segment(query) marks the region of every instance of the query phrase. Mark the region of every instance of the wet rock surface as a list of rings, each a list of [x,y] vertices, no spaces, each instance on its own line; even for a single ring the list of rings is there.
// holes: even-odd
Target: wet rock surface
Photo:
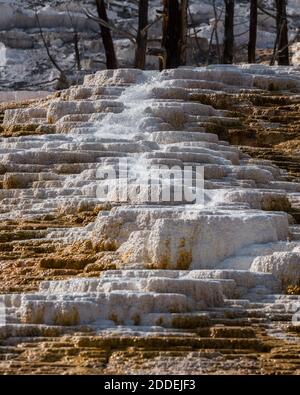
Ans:
[[[200,374],[225,373],[299,373],[299,333],[295,324],[300,298],[288,290],[299,285],[299,230],[297,214],[300,188],[296,178],[270,160],[254,159],[234,145],[230,145],[237,129],[242,137],[247,134],[255,106],[249,108],[248,101],[267,100],[270,112],[276,100],[289,100],[297,117],[297,102],[300,89],[298,69],[260,66],[211,66],[206,68],[182,68],[159,73],[125,69],[99,72],[86,78],[83,85],[71,88],[47,99],[2,108],[0,175],[1,223],[0,228],[1,302],[7,323],[0,328],[0,372],[5,373],[170,373],[183,372]],[[112,185],[98,172],[124,165],[124,160],[143,190],[146,184],[145,169],[154,165],[176,166],[179,173],[186,165],[199,166],[204,170],[204,194],[202,203],[192,204],[183,197],[177,201],[151,201],[148,194],[129,193],[129,199],[121,202],[114,186],[106,197],[99,196],[99,189]]]

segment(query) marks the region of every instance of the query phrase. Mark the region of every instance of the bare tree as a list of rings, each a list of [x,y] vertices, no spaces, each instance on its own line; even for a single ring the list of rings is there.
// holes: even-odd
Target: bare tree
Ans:
[[[105,23],[108,24],[108,19],[104,0],[95,0],[96,4],[97,12],[100,20],[104,22],[104,23],[99,23],[101,31],[102,38],[105,51],[106,59],[106,65],[108,69],[114,69],[118,68],[118,65],[116,56],[110,28],[106,26],[105,27]]]
[[[198,64],[198,58],[202,52],[201,47],[199,40],[198,33],[196,27],[196,23],[194,22],[192,14],[189,6],[186,8],[188,9],[188,13],[190,21],[190,24],[193,31],[193,36],[195,39],[196,44],[198,52],[197,57],[196,55],[195,60]],[[196,53],[196,51],[193,52]]]
[[[289,51],[288,30],[288,26],[286,6],[287,6],[287,0],[276,0],[276,23],[277,37],[276,42],[277,40],[277,57],[278,65],[289,65]]]
[[[234,15],[235,1],[233,0],[224,0],[225,2],[225,8],[224,39],[223,58],[222,60],[224,64],[232,64],[233,62],[234,50]]]
[[[49,47],[49,46],[43,32],[40,22],[37,9],[35,7],[35,16],[36,20],[39,30],[42,41],[47,53],[49,59],[55,68],[56,68],[59,73],[59,77],[55,88],[59,90],[68,88],[70,86],[70,82],[69,82],[65,72],[59,65],[54,57],[51,53]]]
[[[213,44],[213,39],[215,36],[216,50],[218,63],[222,63],[222,57],[219,38],[218,30],[218,26],[221,19],[224,11],[224,7],[221,8],[219,13],[218,14],[218,9],[215,0],[211,0],[214,14],[214,20],[209,43],[207,54],[207,64],[209,64],[211,52]]]
[[[162,48],[165,50],[166,58],[165,64],[167,68],[175,68],[186,62],[187,32],[187,0],[163,0],[163,27]]]
[[[79,42],[80,38],[77,27],[77,24],[70,12],[68,6],[66,6],[67,13],[71,23],[73,31],[73,39],[75,55],[75,60],[76,62],[77,68],[80,72],[81,68],[81,59],[79,47]]]
[[[248,53],[248,63],[255,63],[256,59],[256,49],[257,29],[257,25],[258,7],[257,0],[251,0],[250,3],[250,11],[249,32]]]
[[[139,0],[138,31],[136,39],[135,65],[136,68],[144,69],[145,67],[146,56],[147,46],[147,36],[148,28],[147,30],[148,22],[148,12],[149,0]]]
[[[215,0],[213,0],[214,19],[214,26],[213,31],[215,35],[216,45],[218,58],[218,62],[221,63],[222,59],[221,54],[219,41],[218,30],[218,24],[221,19],[224,9],[222,8],[218,16],[217,8]]]
[[[157,17],[155,20],[148,24],[148,4],[149,0],[141,0],[141,2],[139,3],[141,15],[139,15],[139,30],[135,29],[136,35],[128,30],[123,30],[115,26],[111,21],[105,20],[101,17],[103,15],[96,16],[88,10],[82,7],[84,14],[90,19],[96,22],[100,25],[101,29],[104,28],[109,32],[115,32],[120,35],[127,38],[134,44],[136,49],[135,60],[135,66],[139,68],[144,68],[145,62],[145,57],[147,53],[147,33],[150,27],[162,19],[162,16]],[[108,48],[112,48],[114,54],[114,49],[112,39],[111,41],[111,46],[109,43]],[[104,1],[102,0],[94,0],[97,1]],[[117,62],[116,58],[115,60],[116,64]]]

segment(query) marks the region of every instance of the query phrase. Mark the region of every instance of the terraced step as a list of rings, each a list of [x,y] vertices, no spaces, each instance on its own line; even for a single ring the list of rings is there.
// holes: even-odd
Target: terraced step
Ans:
[[[250,334],[251,329],[235,328],[230,337],[219,337],[219,335],[230,335],[226,328],[215,327],[210,330],[214,337],[199,338],[187,333],[184,338],[178,338],[175,333],[169,336],[149,335],[146,339],[140,334],[135,337],[123,335],[119,337],[109,335],[104,338],[92,335],[87,336],[80,335],[74,336],[66,335],[62,337],[47,337],[23,338],[17,350],[12,346],[2,344],[0,349],[2,362],[0,369],[2,374],[11,370],[26,373],[68,372],[95,373],[124,372],[125,368],[129,373],[131,368],[136,370],[140,366],[140,371],[147,372],[150,367],[148,363],[161,364],[160,369],[161,373],[167,372],[170,367],[175,368],[178,358],[182,361],[194,361],[185,373],[199,373],[200,366],[203,373],[210,374],[217,371],[229,373],[233,369],[238,369],[242,373],[286,374],[295,373],[299,367],[299,353],[294,345],[280,346],[277,341],[269,339],[265,335],[259,340],[247,337],[237,338],[233,335]],[[34,361],[32,361],[31,355],[35,355]],[[78,364],[79,358],[81,361],[80,368]],[[228,367],[223,367],[226,361]],[[165,357],[169,362],[165,363]]]
[[[240,146],[241,150],[246,153],[256,158],[264,159],[269,160],[276,165],[285,170],[289,172],[289,179],[293,181],[299,179],[300,175],[300,165],[299,158],[295,156],[290,156],[289,154],[279,153],[281,152],[276,153],[276,150],[262,147],[257,148],[245,146]]]
[[[298,369],[293,349],[298,334],[290,332],[292,314],[288,307],[299,299],[275,295],[297,289],[299,253],[298,229],[287,213],[297,214],[300,207],[300,188],[295,176],[298,170],[297,154],[271,144],[283,144],[298,134],[298,104],[292,92],[300,92],[299,70],[251,65],[247,66],[214,66],[206,68],[182,68],[156,73],[133,69],[105,70],[85,78],[85,84],[64,91],[61,95],[37,105],[7,109],[1,131],[0,196],[0,291],[7,294],[2,298],[8,326],[0,328],[2,350],[0,372],[55,373],[98,373],[151,370],[150,365],[156,361],[162,370],[182,371],[179,365],[196,372],[272,373],[276,372],[276,359],[280,360],[280,372],[296,373]],[[204,204],[185,206],[186,200],[155,202],[136,194],[121,203],[115,196],[116,188],[103,200],[97,194],[98,186],[108,188],[109,177],[99,176],[98,170],[115,170],[117,175],[123,172],[125,158],[130,169],[135,171],[131,186],[140,181],[140,190],[147,184],[145,166],[163,165],[182,170],[186,165],[204,168]],[[256,147],[263,142],[264,155],[273,155],[270,161],[252,158],[224,141],[235,134],[237,139],[246,136],[245,144],[252,140]],[[284,166],[293,173],[282,172],[274,163]],[[174,177],[174,191],[181,178]]]

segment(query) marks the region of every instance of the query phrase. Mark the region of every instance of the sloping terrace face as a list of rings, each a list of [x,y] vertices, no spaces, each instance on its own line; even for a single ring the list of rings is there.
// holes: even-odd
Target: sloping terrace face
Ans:
[[[25,107],[6,110],[2,119],[0,160],[1,182],[1,223],[0,232],[2,309],[6,321],[0,330],[5,361],[1,363],[2,371],[31,372],[58,371],[67,365],[70,372],[121,372],[154,371],[155,361],[161,361],[166,372],[180,367],[188,373],[201,368],[203,373],[223,371],[219,362],[226,360],[226,353],[235,353],[228,371],[242,365],[240,372],[273,372],[269,357],[281,346],[282,359],[292,349],[293,359],[298,340],[296,332],[288,335],[284,330],[289,326],[298,306],[299,296],[285,294],[297,291],[300,277],[298,227],[290,214],[298,204],[300,184],[288,180],[287,174],[269,161],[253,159],[224,140],[232,128],[241,128],[243,120],[235,113],[229,111],[228,98],[235,98],[243,108],[245,95],[271,96],[274,89],[296,99],[300,89],[297,69],[260,66],[215,66],[204,68],[168,70],[160,73],[126,69],[103,71],[87,77],[83,85],[70,88],[61,94]],[[150,194],[141,194],[140,190],[148,186],[147,169],[160,167],[178,170],[172,182],[174,189],[182,184],[181,175],[187,166],[203,170],[201,204],[192,204],[185,198],[174,200],[171,191],[169,199],[153,201]],[[127,195],[121,199],[114,179],[102,175],[113,170]],[[281,372],[297,372],[297,363],[285,360]],[[20,335],[24,339],[18,348],[7,348]],[[34,346],[27,346],[30,335],[38,338]],[[216,349],[222,353],[218,361],[210,354]],[[213,359],[198,359],[200,350]],[[151,352],[151,362],[146,362],[143,353]],[[28,366],[31,352],[35,355],[36,362]],[[188,352],[189,346],[198,351],[194,356]],[[178,365],[178,350],[184,362]],[[130,356],[126,348],[136,346]],[[224,103],[218,100],[221,91],[224,95]],[[114,356],[114,348],[120,351],[119,357]],[[108,195],[98,193],[108,189]],[[133,175],[128,181],[127,171]]]

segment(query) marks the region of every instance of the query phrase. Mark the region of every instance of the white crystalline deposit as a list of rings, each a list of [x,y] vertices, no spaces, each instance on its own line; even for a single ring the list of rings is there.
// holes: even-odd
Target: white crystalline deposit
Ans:
[[[286,194],[282,192],[267,191],[251,189],[252,190],[242,189],[235,190],[222,190],[218,191],[218,197],[219,201],[223,202],[234,203],[247,203],[249,206],[249,208],[256,209],[261,209],[269,211],[273,210],[282,211],[287,211],[290,207],[290,203]]]
[[[33,119],[39,119],[43,120],[45,119],[47,114],[45,109],[39,108],[30,108],[26,109],[22,109],[6,110],[5,112],[5,116],[3,122],[7,126],[15,124],[30,123],[33,117]]]
[[[178,218],[158,218],[151,226],[148,232],[144,230],[132,231],[128,240],[121,245],[119,252],[125,262],[145,262],[159,268],[170,268],[174,269],[189,268],[214,268],[217,263],[229,256],[233,255],[241,248],[254,243],[264,243],[288,238],[288,222],[285,214],[266,214],[251,212],[246,214],[233,212],[200,212],[192,219]]]
[[[300,277],[300,255],[299,251],[295,252],[275,252],[271,255],[263,256],[255,258],[251,266],[250,270],[256,272],[261,272],[272,273],[276,277],[281,280],[284,285],[298,285]]]
[[[17,322],[25,324],[41,324],[65,326],[84,324],[94,325],[99,329],[116,325],[166,326],[170,327],[174,326],[176,318],[201,318],[207,322],[209,314],[200,314],[207,309],[224,306],[224,297],[234,298],[243,296],[258,286],[265,285],[267,292],[278,291],[278,285],[275,279],[269,274],[259,274],[247,272],[219,270],[213,271],[131,270],[116,271],[106,271],[99,279],[75,279],[63,281],[42,282],[39,291],[33,294],[13,295],[5,295],[4,300],[8,310],[8,321],[13,317],[18,317]]]
[[[31,324],[38,324],[42,323],[60,325],[95,324],[99,326],[119,324],[135,325],[143,324],[152,325],[153,316],[167,317],[172,313],[183,314],[199,311],[212,306],[223,306],[223,300],[222,283],[212,279],[207,281],[189,276],[185,273],[176,273],[164,271],[135,271],[112,272],[108,271],[99,279],[83,279],[55,282],[42,282],[40,288],[40,292],[32,295],[8,295],[4,297],[7,306],[19,317],[20,322]]]
[[[38,294],[6,297],[24,323],[45,323],[63,325],[73,325],[81,323],[96,323],[101,326],[110,322],[156,326],[162,317],[165,325],[172,326],[172,314],[198,314],[205,309],[222,305],[226,299],[249,297],[255,300],[281,290],[281,281],[293,284],[299,280],[297,250],[298,241],[288,242],[294,230],[289,224],[290,199],[296,200],[300,189],[297,183],[287,182],[282,171],[265,161],[254,161],[235,147],[231,147],[207,127],[214,125],[236,125],[238,120],[228,116],[227,112],[190,100],[204,93],[266,91],[279,89],[300,93],[300,71],[291,67],[270,67],[259,65],[219,66],[198,68],[181,68],[160,73],[128,69],[102,71],[85,78],[85,84],[64,91],[47,105],[6,111],[4,121],[6,128],[17,123],[27,126],[33,123],[39,124],[40,135],[1,138],[0,167],[4,187],[0,191],[1,207],[0,220],[26,218],[57,212],[70,213],[86,209],[91,210],[99,203],[117,203],[117,207],[100,212],[95,222],[82,228],[50,229],[46,237],[52,240],[70,242],[87,238],[97,242],[107,241],[116,247],[120,271],[104,273],[100,279],[81,279],[65,282],[43,283]],[[177,168],[173,180],[174,191],[181,183],[180,175],[185,166],[200,167],[204,170],[203,202],[193,205],[185,196],[174,202],[167,200],[153,202],[148,195],[133,193],[136,181],[142,189],[147,185],[147,169],[157,165]],[[122,193],[128,186],[130,198],[118,202],[116,183],[104,173],[113,169],[119,173]],[[134,173],[133,184],[127,183],[124,170]],[[112,186],[111,193],[106,196],[99,196],[99,191]],[[144,270],[129,271],[125,268]]]
[[[89,86],[93,86],[97,85],[102,86],[115,86],[113,85],[121,86],[124,84],[129,84],[136,83],[143,80],[144,71],[137,69],[120,69],[118,70],[105,70],[96,73],[92,75],[85,76],[84,85]]]
[[[4,295],[3,299],[6,306],[8,324],[26,325],[41,324],[63,326],[89,325],[96,329],[112,328],[116,325],[135,326],[141,326],[147,331],[154,330],[157,326],[169,328],[177,328],[178,323],[193,322],[199,325],[207,325],[215,309],[220,312],[227,307],[225,298],[232,299],[233,305],[236,298],[242,298],[264,291],[264,296],[280,290],[279,282],[269,273],[252,273],[248,271],[230,270],[195,270],[189,271],[159,270],[115,270],[104,272],[100,278],[85,278],[62,281],[45,281],[41,283],[39,291],[33,294],[22,294]],[[240,301],[246,305],[250,303],[244,299]]]

